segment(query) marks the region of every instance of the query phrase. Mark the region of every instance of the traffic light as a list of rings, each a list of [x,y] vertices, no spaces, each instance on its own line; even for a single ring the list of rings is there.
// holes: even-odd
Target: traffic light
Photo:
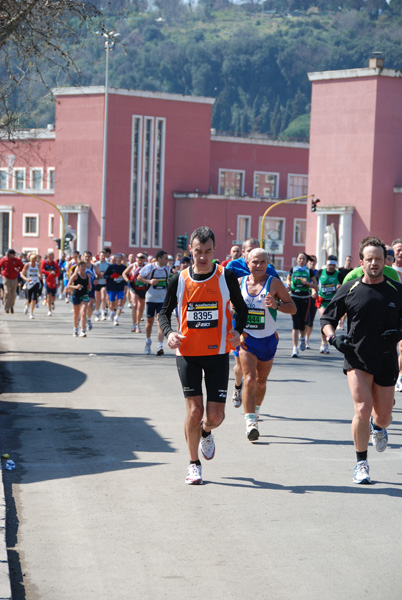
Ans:
[[[185,235],[181,236],[177,236],[177,247],[181,249],[186,250],[187,248],[187,242],[188,238],[186,233]]]
[[[316,212],[317,208],[317,205],[320,201],[320,199],[314,199],[313,201],[312,199],[311,212]]]
[[[69,240],[65,238],[64,241],[64,251],[68,250],[69,252],[70,248],[70,242]]]
[[[56,243],[56,247],[59,249],[61,249],[61,239],[54,239],[55,243]]]

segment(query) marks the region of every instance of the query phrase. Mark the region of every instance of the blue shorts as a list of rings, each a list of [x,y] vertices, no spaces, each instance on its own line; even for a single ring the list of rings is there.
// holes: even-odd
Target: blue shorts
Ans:
[[[93,286],[91,289],[91,290],[88,291],[88,295],[89,299],[94,299],[95,297],[95,290]]]
[[[154,302],[146,302],[146,317],[148,318],[152,318],[161,311],[163,304],[163,302],[158,303]]]
[[[84,303],[89,301],[89,298],[87,294],[83,296],[75,296],[74,293],[71,297],[72,304],[75,306],[79,306],[83,301]]]
[[[125,295],[125,290],[120,290],[122,291],[107,291],[110,302],[114,302],[116,299],[119,300],[123,300]]]
[[[278,340],[278,336],[276,332],[270,336],[262,338],[256,338],[244,331],[243,330],[241,345],[242,349],[251,353],[256,356],[259,361],[269,361],[273,359],[277,350]]]

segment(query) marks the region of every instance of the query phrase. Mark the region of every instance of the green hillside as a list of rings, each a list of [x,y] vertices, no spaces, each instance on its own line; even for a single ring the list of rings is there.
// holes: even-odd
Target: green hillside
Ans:
[[[217,131],[238,135],[256,133],[287,139],[304,139],[308,138],[311,87],[307,76],[307,72],[368,66],[369,53],[376,50],[384,52],[386,68],[402,68],[401,0],[392,0],[390,4],[377,0],[354,0],[334,6],[332,0],[317,2],[313,6],[299,0],[268,0],[262,4],[253,3],[236,5],[221,1],[205,0],[195,5],[184,5],[176,0],[158,0],[153,10],[130,3],[126,7],[112,3],[103,12],[105,26],[122,34],[110,56],[109,85],[116,87],[215,97],[212,125]],[[71,80],[61,81],[50,71],[47,76],[48,85],[62,84],[99,85],[104,83],[104,51],[101,39],[89,29],[80,46],[69,50],[75,55],[80,74],[71,69]],[[32,115],[31,124],[42,125],[52,121],[51,107],[40,106]]]

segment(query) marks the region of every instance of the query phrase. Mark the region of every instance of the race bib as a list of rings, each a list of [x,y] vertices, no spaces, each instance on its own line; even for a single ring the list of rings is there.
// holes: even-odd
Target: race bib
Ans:
[[[218,302],[202,302],[198,303],[187,303],[187,325],[189,329],[202,328],[202,329],[211,328],[216,328],[218,325]]]
[[[336,291],[336,289],[335,285],[331,284],[327,284],[329,285],[323,285],[322,288],[325,294],[326,293],[331,293]]]
[[[245,328],[249,330],[264,330],[265,326],[265,309],[249,308],[248,312],[247,321]]]
[[[167,285],[167,283],[166,279],[160,279],[157,284],[152,287],[155,289],[166,289]]]

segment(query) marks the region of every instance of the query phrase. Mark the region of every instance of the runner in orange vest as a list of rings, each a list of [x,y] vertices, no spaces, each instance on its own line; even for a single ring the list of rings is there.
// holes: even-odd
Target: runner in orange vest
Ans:
[[[247,319],[247,307],[241,295],[239,285],[235,274],[212,262],[215,248],[215,235],[209,227],[200,227],[191,234],[189,249],[193,258],[193,265],[174,275],[169,284],[167,294],[158,320],[171,348],[176,350],[176,359],[178,371],[187,405],[187,413],[185,423],[185,434],[190,456],[190,462],[185,484],[202,484],[202,471],[199,456],[199,449],[206,460],[211,460],[215,453],[215,442],[211,431],[223,422],[229,375],[229,353],[231,348],[236,348],[240,342],[240,336]],[[171,315],[177,305],[178,309],[179,331],[175,332],[171,326]],[[205,416],[202,389],[202,380],[204,374],[207,393]],[[234,305],[236,312],[236,325],[233,329],[230,308],[230,302]]]

